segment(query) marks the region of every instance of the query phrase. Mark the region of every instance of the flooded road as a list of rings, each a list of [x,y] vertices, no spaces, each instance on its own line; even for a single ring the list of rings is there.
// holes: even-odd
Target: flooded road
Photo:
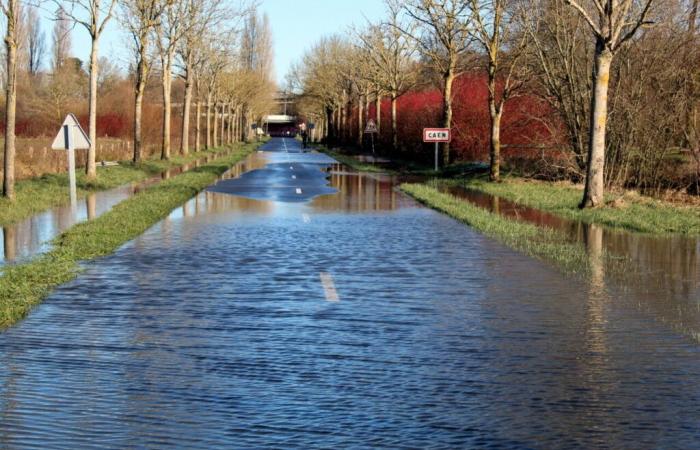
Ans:
[[[0,448],[237,448],[246,447],[323,448],[460,448],[480,446],[499,448],[693,448],[700,438],[700,352],[692,332],[699,329],[698,314],[687,316],[682,304],[697,304],[697,298],[653,290],[643,297],[644,287],[618,284],[602,275],[589,282],[564,276],[556,269],[509,250],[449,218],[422,207],[395,191],[392,179],[351,173],[320,154],[301,154],[295,141],[274,140],[221,181],[111,256],[91,264],[82,276],[58,290],[24,322],[0,335]]]
[[[220,153],[215,156],[208,156],[184,165],[166,170],[159,174],[142,181],[128,184],[104,191],[88,193],[84,198],[79,198],[76,206],[66,205],[57,206],[13,224],[0,227],[0,235],[3,244],[0,250],[0,270],[5,264],[20,263],[49,250],[51,241],[60,234],[78,223],[94,219],[109,211],[117,204],[146,188],[163,180],[190,170],[218,157],[222,157],[233,152],[229,151]]]

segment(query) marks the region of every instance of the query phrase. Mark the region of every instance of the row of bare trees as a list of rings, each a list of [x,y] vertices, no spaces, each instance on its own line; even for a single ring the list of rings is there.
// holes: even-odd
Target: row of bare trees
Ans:
[[[121,26],[131,44],[131,63],[127,77],[133,84],[133,161],[140,162],[143,156],[143,111],[147,86],[157,76],[160,82],[162,94],[162,126],[161,159],[169,159],[172,154],[171,131],[173,104],[173,81],[181,79],[184,84],[183,98],[175,100],[182,105],[180,150],[182,154],[249,138],[250,124],[267,112],[273,106],[272,55],[271,31],[266,17],[259,14],[256,5],[245,0],[46,0],[42,1],[0,0],[6,22],[5,34],[6,94],[4,169],[3,196],[14,199],[15,122],[17,107],[17,73],[24,70],[29,76],[41,73],[42,60],[46,47],[36,10],[48,10],[50,3],[55,11],[52,68],[45,78],[58,79],[62,73],[73,74],[82,70],[80,61],[70,56],[70,34],[77,24],[77,32],[86,32],[92,42],[87,71],[88,75],[87,97],[91,146],[88,152],[86,173],[89,178],[96,178],[96,151],[99,87],[101,76],[100,40],[108,23],[114,21]],[[191,126],[194,109],[194,147],[190,147]],[[27,55],[27,63],[18,65],[18,52]],[[73,67],[68,63],[73,60],[79,63]],[[80,77],[73,79],[80,85]]]
[[[574,163],[566,169],[572,178],[585,180],[585,193],[580,207],[594,207],[603,204],[606,185],[631,185],[644,188],[661,186],[664,171],[672,171],[673,162],[696,154],[700,171],[697,130],[698,72],[697,0],[385,0],[387,14],[381,21],[350,30],[350,38],[337,35],[324,38],[305,54],[290,74],[290,80],[302,97],[302,111],[319,122],[331,141],[342,138],[349,113],[357,110],[360,130],[371,98],[377,102],[375,121],[380,125],[380,99],[390,97],[392,106],[392,148],[398,150],[396,100],[408,91],[438,87],[442,94],[442,126],[453,127],[454,80],[466,72],[481,74],[488,90],[487,108],[490,119],[490,179],[500,180],[501,150],[501,120],[510,100],[523,95],[540,98],[553,110],[545,125],[562,135]],[[448,143],[442,149],[444,165],[454,160]]]

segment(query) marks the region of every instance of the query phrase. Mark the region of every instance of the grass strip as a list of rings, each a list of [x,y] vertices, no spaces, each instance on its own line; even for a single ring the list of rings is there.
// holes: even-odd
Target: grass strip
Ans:
[[[201,166],[150,187],[117,205],[113,209],[94,220],[76,225],[55,239],[50,251],[27,263],[6,267],[0,279],[0,329],[9,327],[21,320],[56,287],[76,277],[80,271],[79,261],[87,261],[110,254],[125,243],[138,236],[171,213],[173,209],[185,202],[212,183],[233,165],[255,150],[259,144],[247,144],[240,147],[232,154]]]
[[[68,173],[61,174],[47,174],[40,177],[19,181],[16,185],[16,200],[12,202],[4,198],[0,198],[0,227],[12,224],[53,207],[69,204]],[[142,181],[157,175],[166,170],[176,168],[208,156],[217,156],[225,151],[224,147],[190,154],[186,156],[179,156],[166,160],[146,160],[138,164],[130,162],[121,162],[118,166],[104,167],[98,167],[98,176],[96,180],[88,180],[82,171],[77,172],[77,180],[78,196],[83,197],[92,192],[102,191],[118,187],[129,183]]]
[[[583,195],[582,191],[569,184],[526,180],[517,178],[506,178],[502,183],[490,183],[481,176],[462,180],[452,180],[451,182],[492,195],[498,196],[511,201],[552,213],[564,218],[642,233],[657,234],[669,234],[700,235],[700,209],[695,206],[676,205],[629,192],[621,196],[609,194],[606,199],[607,204],[598,208],[580,210],[578,206]]]
[[[570,242],[563,234],[552,229],[540,227],[527,223],[509,219],[481,208],[447,193],[443,193],[434,187],[424,184],[402,184],[400,189],[421,203],[431,208],[446,214],[470,226],[476,230],[512,248],[525,254],[554,264],[566,272],[585,275],[590,273],[590,261],[583,244]]]
[[[352,156],[335,151],[322,146],[317,146],[316,149],[321,152],[326,154],[341,163],[353,169],[361,172],[382,173],[386,173],[390,174],[395,172],[387,168],[369,163],[364,163],[360,161]]]

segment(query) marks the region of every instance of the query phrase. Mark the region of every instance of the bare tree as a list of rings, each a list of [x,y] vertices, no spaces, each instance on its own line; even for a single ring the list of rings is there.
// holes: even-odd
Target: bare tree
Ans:
[[[44,33],[41,28],[41,22],[37,8],[33,6],[29,6],[26,13],[27,54],[27,71],[32,75],[36,75],[41,68],[46,50],[46,38]]]
[[[135,103],[134,126],[134,150],[133,159],[136,164],[141,161],[143,148],[142,133],[142,122],[143,102],[146,84],[152,64],[152,60],[149,54],[152,45],[151,36],[153,30],[159,23],[161,14],[164,8],[170,0],[123,0],[122,7],[121,20],[132,38],[133,50],[135,62]]]
[[[65,11],[61,6],[56,12],[55,22],[53,32],[53,71],[56,72],[61,71],[70,55],[71,49],[71,27],[70,20]]]
[[[520,57],[525,47],[527,34],[522,32],[519,39],[513,39],[515,24],[516,0],[469,0],[470,9],[473,20],[473,35],[476,41],[480,43],[486,54],[486,69],[488,76],[488,103],[491,123],[490,144],[490,181],[500,181],[501,145],[500,138],[501,120],[506,102],[521,85],[524,78],[522,72],[519,77],[514,77],[516,70],[520,68]]]
[[[173,66],[177,48],[181,40],[185,35],[188,29],[193,24],[185,19],[191,12],[192,2],[177,1],[166,4],[161,19],[156,25],[157,36],[156,40],[161,64],[161,75],[163,102],[163,119],[162,140],[161,159],[166,160],[170,159],[171,151],[171,115]]]
[[[3,186],[3,196],[11,200],[15,200],[15,126],[16,122],[17,58],[18,37],[17,30],[20,14],[20,7],[19,0],[3,0],[0,4],[6,19],[5,47],[6,51],[6,90],[5,123],[4,159]]]
[[[453,104],[453,82],[460,73],[463,67],[460,63],[460,58],[471,42],[469,30],[471,19],[467,2],[463,0],[406,0],[404,7],[406,12],[415,22],[417,30],[414,34],[405,29],[401,30],[416,41],[420,51],[442,78],[443,100],[443,121],[442,125],[446,128],[452,128]],[[443,157],[445,166],[450,163],[450,144],[446,142],[443,146]]]
[[[605,145],[608,108],[608,96],[610,77],[610,70],[614,55],[624,44],[632,38],[642,26],[649,24],[647,18],[654,0],[589,0],[585,3],[579,0],[564,0],[577,11],[590,27],[596,42],[594,61],[593,82],[593,92],[591,108],[589,148],[585,189],[583,199],[580,205],[581,208],[600,206],[604,201]]]
[[[414,57],[417,49],[415,40],[409,36],[415,35],[417,23],[405,23],[402,19],[402,3],[396,0],[386,0],[387,17],[386,22],[378,25],[371,25],[366,33],[356,33],[361,41],[367,57],[374,67],[370,72],[372,77],[381,90],[386,91],[390,97],[391,103],[391,123],[392,147],[394,151],[398,151],[398,129],[397,106],[398,98],[414,87],[417,82]]]
[[[89,132],[90,146],[87,157],[86,166],[86,174],[89,180],[97,177],[96,162],[97,118],[97,103],[99,68],[99,40],[106,25],[112,16],[117,0],[53,0],[62,12],[77,24],[83,27],[89,34],[91,39],[89,97]]]
[[[184,35],[178,51],[182,64],[182,77],[185,82],[185,86],[180,150],[185,156],[189,151],[189,138],[191,107],[193,92],[196,88],[198,98],[196,108],[196,128],[195,147],[198,152],[200,145],[199,139],[201,106],[199,96],[201,84],[201,75],[203,68],[207,63],[207,48],[205,44],[206,35],[216,32],[216,26],[226,18],[235,17],[235,12],[225,6],[222,0],[188,0],[189,4],[188,13],[184,18],[186,22]]]
[[[566,136],[574,155],[575,163],[567,166],[566,171],[572,172],[576,179],[581,179],[586,169],[589,110],[591,101],[590,82],[593,49],[587,34],[587,27],[578,14],[565,4],[565,0],[547,0],[528,5],[530,12],[524,16],[526,31],[529,35],[529,50],[526,55],[526,63],[534,75],[533,79],[537,82],[536,90],[543,93],[542,97],[558,114],[558,118],[565,129]]]

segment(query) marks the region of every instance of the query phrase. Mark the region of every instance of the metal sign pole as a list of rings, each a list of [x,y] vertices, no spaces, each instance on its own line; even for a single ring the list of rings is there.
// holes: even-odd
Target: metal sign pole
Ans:
[[[77,194],[76,181],[75,158],[74,139],[73,128],[75,128],[71,126],[67,126],[65,132],[67,133],[68,149],[68,166],[69,174],[70,192],[70,196],[71,206],[75,209],[77,206]]]
[[[435,171],[436,173],[439,169],[438,160],[439,162],[439,143],[437,142],[435,142]]]
[[[374,137],[374,133],[370,133],[371,137],[372,152],[374,156],[375,153]]]

